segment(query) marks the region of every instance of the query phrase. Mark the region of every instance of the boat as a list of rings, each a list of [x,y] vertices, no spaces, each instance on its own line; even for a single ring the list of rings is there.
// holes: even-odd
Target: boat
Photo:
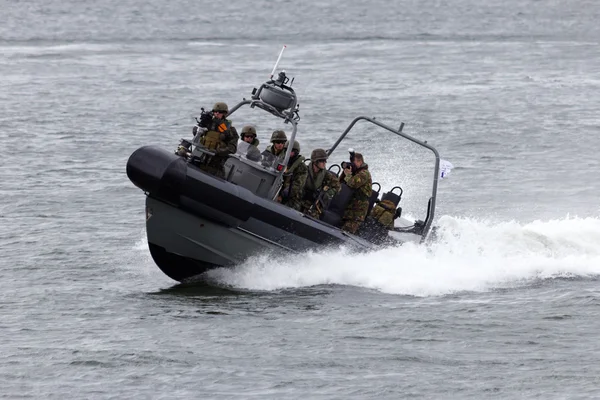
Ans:
[[[288,146],[283,158],[268,157],[264,154],[258,158],[250,155],[247,143],[240,141],[236,153],[228,155],[221,178],[200,168],[203,162],[214,154],[200,143],[197,135],[191,140],[181,139],[177,152],[152,145],[144,146],[134,151],[128,159],[126,167],[128,178],[146,194],[146,228],[149,250],[155,263],[168,277],[180,282],[188,281],[212,269],[239,265],[249,258],[267,252],[290,254],[341,246],[353,251],[369,251],[385,246],[400,244],[408,240],[422,243],[431,231],[435,208],[440,161],[439,155],[434,147],[403,132],[404,123],[394,128],[368,116],[356,116],[331,146],[324,147],[330,157],[359,122],[374,124],[379,130],[403,140],[407,140],[432,152],[435,157],[432,173],[433,183],[424,219],[411,221],[399,216],[390,234],[378,224],[365,223],[357,235],[340,230],[343,211],[353,192],[345,184],[318,219],[276,202],[292,147]],[[228,117],[244,106],[252,112],[261,112],[265,117],[278,119],[291,127],[290,144],[295,140],[300,119],[297,95],[283,70],[274,78],[275,67],[269,80],[253,90],[250,98],[243,100],[230,109]],[[374,182],[370,208],[383,199],[391,200],[398,207],[402,196],[402,188],[398,186],[380,195],[381,187]],[[336,164],[329,166],[329,172],[338,175],[342,168]]]

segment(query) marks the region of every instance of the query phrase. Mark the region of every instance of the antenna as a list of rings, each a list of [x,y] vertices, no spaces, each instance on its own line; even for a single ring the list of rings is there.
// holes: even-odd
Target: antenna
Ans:
[[[286,45],[283,45],[283,47],[279,55],[271,73],[270,78],[271,79],[272,79],[275,73],[277,67],[279,63],[283,53],[286,48]]]

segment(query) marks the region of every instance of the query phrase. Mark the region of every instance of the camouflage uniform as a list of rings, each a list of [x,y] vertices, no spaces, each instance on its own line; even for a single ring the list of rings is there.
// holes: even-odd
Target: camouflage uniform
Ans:
[[[281,191],[281,203],[300,211],[302,206],[303,191],[308,175],[308,168],[304,162],[305,158],[302,156],[298,155],[292,159],[289,159],[288,166],[284,175],[283,185]]]
[[[263,151],[263,155],[266,152],[270,153],[281,159],[285,156],[285,152],[282,150],[278,152],[277,153],[275,148],[274,148],[273,144],[271,144]]]
[[[280,151],[276,151],[275,147],[274,147],[273,143],[277,142],[287,142],[287,137],[284,131],[280,130],[275,130],[272,135],[270,140],[272,144],[267,147],[261,154],[269,153],[275,156],[280,159],[284,159],[285,154],[284,148]]]
[[[322,169],[315,174],[311,164],[308,168],[308,173],[305,186],[302,207],[302,212],[313,217],[318,219],[323,210],[322,207],[326,206],[331,200],[341,189],[341,184],[336,175],[329,171]],[[315,204],[317,200],[321,200],[319,205]],[[321,198],[321,190],[326,189],[323,193]]]
[[[215,155],[208,160],[207,163],[200,166],[201,169],[207,172],[220,177],[224,177],[223,167],[228,155],[236,152],[239,136],[236,129],[232,125],[231,120],[213,118],[213,119],[208,127],[208,131],[203,134],[200,140],[202,144],[208,143],[204,139],[209,135],[218,132],[218,142],[212,143],[208,148],[216,153]]]
[[[369,198],[372,193],[372,179],[367,164],[363,164],[355,174],[345,177],[345,181],[349,188],[353,189],[354,192],[350,201],[344,212],[342,229],[351,233],[356,233],[356,232],[366,217],[369,205]]]

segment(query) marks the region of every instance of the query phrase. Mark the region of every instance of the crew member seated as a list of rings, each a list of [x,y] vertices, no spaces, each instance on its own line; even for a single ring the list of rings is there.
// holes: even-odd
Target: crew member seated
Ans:
[[[342,230],[352,233],[356,233],[366,216],[369,208],[369,200],[372,194],[372,179],[367,165],[364,161],[363,155],[359,153],[351,153],[350,159],[351,163],[345,163],[342,177],[340,177],[353,192],[351,199],[344,212],[342,219],[343,221]]]
[[[265,153],[270,153],[275,156],[282,159],[285,153],[284,151],[284,145],[287,140],[287,136],[283,130],[275,130],[272,134],[270,142],[272,143],[264,150],[262,154],[265,155]]]
[[[304,189],[302,208],[302,212],[314,218],[319,219],[331,200],[341,189],[341,185],[337,177],[333,172],[327,171],[326,166],[328,155],[324,149],[314,149],[311,154],[311,162],[308,167],[308,173]]]
[[[308,167],[304,164],[305,158],[300,155],[300,145],[298,141],[294,141],[292,149],[286,170],[284,172],[283,184],[277,200],[283,204],[300,211],[302,206],[302,196],[308,173]],[[283,155],[286,152],[290,144],[288,140],[283,147]]]
[[[246,153],[246,157],[250,160],[255,161],[259,161],[261,158],[261,154],[258,148],[259,141],[257,138],[256,128],[250,125],[247,125],[243,127],[241,134],[241,140],[249,144]]]
[[[257,138],[257,134],[256,129],[253,125],[247,125],[243,127],[241,134],[241,140],[242,140],[250,144],[250,145],[257,146],[259,145],[259,141]]]

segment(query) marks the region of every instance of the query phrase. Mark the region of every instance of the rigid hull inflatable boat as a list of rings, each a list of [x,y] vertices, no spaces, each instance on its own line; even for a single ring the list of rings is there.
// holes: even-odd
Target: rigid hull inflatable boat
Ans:
[[[236,153],[229,155],[224,166],[224,179],[206,172],[198,166],[214,154],[199,143],[197,136],[190,142],[184,139],[180,142],[186,150],[182,153],[170,151],[154,146],[143,146],[132,154],[127,163],[127,174],[130,180],[146,193],[146,224],[149,249],[154,260],[164,273],[174,280],[183,281],[217,267],[238,265],[251,256],[267,252],[300,252],[342,245],[353,250],[366,251],[412,238],[422,241],[429,233],[434,215],[439,169],[439,154],[433,147],[402,132],[403,123],[397,130],[374,119],[362,116],[354,119],[326,153],[331,154],[359,121],[376,125],[384,131],[401,139],[408,140],[433,152],[436,161],[432,168],[433,190],[427,206],[427,214],[423,220],[409,221],[401,217],[397,219],[393,230],[401,239],[393,239],[385,232],[382,237],[380,227],[374,227],[378,234],[365,226],[356,236],[340,229],[343,210],[353,192],[346,186],[334,197],[318,220],[275,201],[281,188],[284,171],[290,157],[292,146],[288,148],[283,158],[271,159],[250,157],[246,142],[240,142]],[[299,118],[296,94],[288,83],[288,79],[282,71],[276,80],[272,79],[253,90],[252,97],[237,104],[230,110],[229,116],[245,105],[272,118],[277,117],[291,126],[290,144],[295,140]],[[389,192],[382,195],[398,206],[402,189],[399,194]],[[378,191],[374,190],[370,200],[370,207],[379,200]]]

